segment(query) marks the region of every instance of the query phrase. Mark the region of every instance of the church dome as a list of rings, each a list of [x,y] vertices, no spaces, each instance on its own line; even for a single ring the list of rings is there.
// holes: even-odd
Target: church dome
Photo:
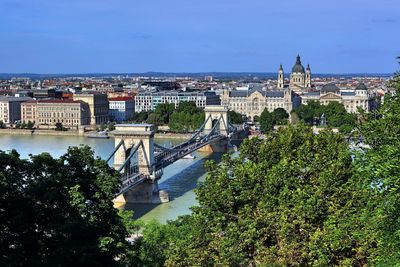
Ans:
[[[321,93],[325,94],[328,93],[339,93],[340,91],[340,90],[335,84],[332,83],[324,85],[321,89]]]
[[[305,71],[304,67],[301,63],[300,57],[298,54],[296,61],[296,62],[292,69],[292,73],[305,73]]]
[[[362,83],[359,83],[355,89],[356,90],[368,90],[368,89],[365,84],[361,82]]]

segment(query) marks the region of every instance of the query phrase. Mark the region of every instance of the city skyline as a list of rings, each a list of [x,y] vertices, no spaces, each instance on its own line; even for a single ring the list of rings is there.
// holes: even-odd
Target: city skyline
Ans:
[[[313,0],[302,1],[302,6],[292,2],[252,1],[204,1],[189,4],[180,0],[135,2],[120,0],[111,5],[109,1],[56,1],[42,0],[34,2],[16,1],[1,1],[0,9],[4,11],[0,21],[0,73],[43,73],[47,74],[70,73],[132,73],[161,72],[183,73],[222,72],[246,72],[275,73],[281,63],[288,74],[295,61],[296,54],[300,54],[304,65],[310,64],[312,72],[321,74],[354,73],[391,73],[398,65],[396,58],[400,53],[398,46],[400,39],[395,33],[399,20],[399,4],[395,0],[373,1],[352,0],[329,3]]]

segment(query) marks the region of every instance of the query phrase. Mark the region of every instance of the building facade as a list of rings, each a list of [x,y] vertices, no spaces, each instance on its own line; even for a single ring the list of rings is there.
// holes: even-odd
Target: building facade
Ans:
[[[31,100],[21,103],[21,121],[25,123],[32,122],[36,122],[37,118],[37,100]]]
[[[364,83],[360,83],[355,89],[342,89],[338,88],[335,84],[328,84],[323,86],[320,91],[311,92],[305,93],[301,95],[301,103],[305,105],[311,101],[317,101],[324,105],[326,105],[332,102],[338,102],[343,104],[347,112],[352,113],[357,113],[359,108],[363,109],[364,111],[369,112],[370,108],[369,104],[371,99],[371,97],[368,92],[368,88],[366,87]]]
[[[69,127],[75,127],[85,125],[89,125],[91,121],[90,114],[90,110],[89,105],[85,102],[77,100],[69,100],[71,99],[61,100],[52,99],[50,100],[38,100],[36,103],[36,112],[37,116],[35,120],[37,125],[45,125],[54,126],[58,123],[60,123],[64,126]]]
[[[108,99],[109,101],[109,105],[110,119],[117,122],[120,122],[132,119],[135,109],[135,105],[134,98],[132,97],[114,97]]]
[[[106,94],[98,93],[95,92],[91,93],[78,93],[73,95],[73,100],[79,101],[79,100],[84,102],[88,104],[89,105],[90,115],[90,125],[95,126],[93,125],[98,125],[105,124],[109,122],[109,104],[108,99]]]
[[[31,100],[33,99],[29,97],[0,97],[0,119],[3,123],[10,124],[15,123],[21,120],[21,103]]]
[[[195,102],[197,107],[203,108],[207,105],[219,105],[221,102],[219,96],[214,93],[216,92],[191,92],[169,91],[163,91],[159,92],[141,92],[135,96],[135,112],[138,112],[155,110],[156,106],[163,103],[171,103],[178,107],[179,103],[185,101],[190,101]]]
[[[229,109],[247,116],[251,119],[254,119],[255,116],[260,116],[262,112],[266,109],[271,112],[278,108],[284,108],[288,114],[299,104],[299,100],[296,94],[295,94],[288,88],[281,90],[274,90],[270,91],[261,89],[244,91],[238,90],[224,90],[221,96],[221,105],[227,106]]]

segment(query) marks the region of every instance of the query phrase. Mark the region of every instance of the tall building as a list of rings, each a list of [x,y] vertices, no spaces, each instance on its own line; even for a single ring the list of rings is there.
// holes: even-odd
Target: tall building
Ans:
[[[106,94],[99,93],[95,92],[91,93],[78,93],[73,95],[73,100],[80,100],[88,104],[89,105],[90,115],[90,125],[95,125],[106,124],[109,120],[109,104],[108,99]]]
[[[109,101],[109,105],[110,119],[117,122],[120,122],[128,120],[132,118],[134,114],[135,109],[135,105],[134,98],[132,97],[114,97],[108,99]]]
[[[155,110],[156,106],[162,103],[171,103],[178,107],[179,103],[185,101],[190,101],[195,102],[197,107],[203,108],[207,105],[219,105],[221,102],[219,96],[214,93],[216,92],[191,92],[169,91],[163,91],[159,92],[140,92],[135,98],[135,111],[138,112]]]
[[[21,103],[22,103],[33,99],[29,97],[0,97],[0,120],[4,123],[11,124],[21,120]]]

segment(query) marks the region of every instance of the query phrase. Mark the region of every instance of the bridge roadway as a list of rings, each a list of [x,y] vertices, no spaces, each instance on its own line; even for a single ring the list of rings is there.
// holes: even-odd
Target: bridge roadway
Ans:
[[[167,149],[159,154],[155,155],[155,162],[153,168],[155,177],[161,177],[164,168],[172,164],[183,157],[203,147],[216,141],[221,140],[228,137],[220,134],[213,134],[206,138],[202,138],[198,140],[189,140],[189,141],[171,148]],[[123,177],[121,189],[118,195],[122,194],[130,190],[136,186],[147,180],[152,179],[149,175],[145,175],[134,171],[130,171],[131,175]],[[136,169],[136,166],[132,167]]]

